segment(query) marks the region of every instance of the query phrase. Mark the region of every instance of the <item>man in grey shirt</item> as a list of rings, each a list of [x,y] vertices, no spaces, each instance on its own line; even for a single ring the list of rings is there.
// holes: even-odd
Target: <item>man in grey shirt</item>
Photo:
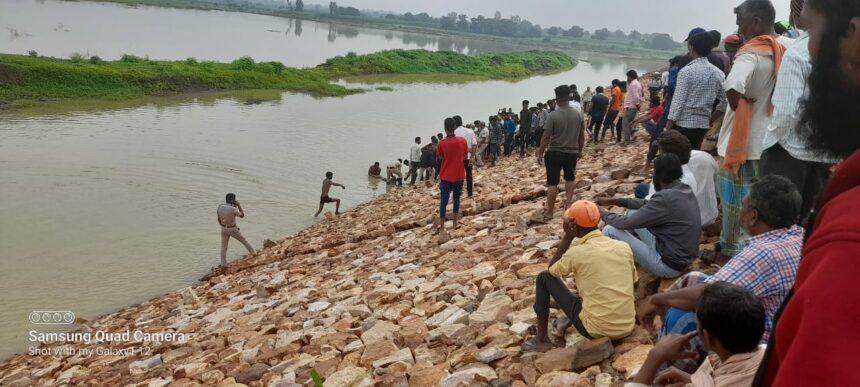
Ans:
[[[606,224],[603,233],[610,238],[628,243],[633,251],[635,262],[648,271],[662,278],[673,278],[680,275],[698,255],[701,229],[701,222],[698,204],[695,195],[690,187],[680,181],[683,172],[680,160],[675,154],[665,154],[656,158],[654,162],[655,169],[653,180],[657,192],[649,200],[628,198],[614,199],[600,198],[595,202],[601,206],[619,206],[628,208],[626,215],[617,215],[601,209],[601,216]]]
[[[236,195],[229,192],[226,196],[226,203],[220,204],[217,210],[217,218],[221,228],[221,267],[226,266],[226,254],[230,236],[242,243],[251,255],[255,254],[255,250],[247,241],[241,233],[236,222],[236,217],[244,218],[244,213],[239,202],[236,199]]]
[[[555,203],[559,190],[560,172],[564,171],[566,202],[563,207],[570,206],[573,202],[574,185],[576,165],[580,151],[584,146],[584,132],[585,126],[583,114],[570,106],[570,86],[562,85],[555,89],[556,99],[558,108],[550,113],[544,124],[540,146],[537,155],[537,161],[539,165],[545,165],[547,176],[547,204],[543,218],[544,222],[552,219],[555,208]]]

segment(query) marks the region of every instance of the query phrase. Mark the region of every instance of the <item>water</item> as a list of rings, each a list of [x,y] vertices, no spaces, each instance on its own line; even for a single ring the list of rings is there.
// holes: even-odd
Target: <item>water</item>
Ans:
[[[39,55],[66,58],[77,52],[88,57],[96,55],[106,60],[116,60],[126,53],[154,59],[183,60],[191,56],[201,60],[231,61],[243,56],[251,56],[260,61],[279,61],[290,67],[308,67],[317,65],[332,57],[350,52],[361,54],[398,48],[458,51],[471,54],[517,50],[523,47],[499,41],[482,41],[362,28],[351,26],[258,15],[217,11],[185,10],[142,6],[132,7],[107,3],[63,2],[52,0],[1,0],[0,5],[0,52],[22,54],[34,49]]]
[[[248,216],[239,222],[244,234],[257,249],[265,238],[280,238],[315,223],[320,184],[327,170],[335,173],[334,180],[347,186],[347,189],[332,188],[332,196],[341,198],[346,209],[387,191],[366,178],[367,167],[376,160],[384,164],[406,155],[415,135],[425,138],[441,131],[444,117],[460,114],[466,120],[485,119],[502,106],[516,108],[522,99],[545,100],[551,97],[553,87],[576,82],[581,87],[608,83],[612,78],[621,78],[629,68],[648,70],[662,65],[651,61],[620,60],[593,53],[572,53],[585,61],[568,73],[540,76],[516,82],[490,81],[452,84],[392,84],[394,92],[379,91],[344,98],[319,98],[286,92],[229,93],[108,103],[108,102],[49,105],[0,115],[0,294],[4,294],[0,311],[0,358],[26,350],[30,310],[70,310],[87,319],[191,284],[218,261],[220,237],[214,210],[226,192],[236,192]],[[231,31],[235,26],[258,26],[261,40],[271,35],[264,30],[288,22],[268,16],[141,8],[139,10],[106,4],[21,1],[0,2],[0,33],[8,28],[11,21],[31,26],[33,39],[27,44],[2,39],[2,52],[18,52],[25,48],[59,56],[63,50],[93,49],[106,58],[137,47],[152,57],[229,59],[244,54],[259,60],[289,60],[290,56],[268,49],[274,41],[286,51],[299,50],[306,44],[325,54],[311,53],[322,57],[293,65],[312,65],[324,58],[347,51],[416,47],[400,38],[385,39],[387,32],[362,29],[358,36],[341,45],[341,39],[317,41],[329,25],[307,22],[300,37],[276,33],[270,43],[251,44],[243,36],[219,41],[214,47],[210,39],[198,35],[191,27],[167,45],[157,37],[168,27],[147,30],[146,34],[141,19],[156,17],[202,29],[199,35],[209,35],[216,26]],[[71,32],[62,34],[62,45],[51,38],[36,38],[38,27],[62,22]],[[89,40],[85,21],[98,17],[111,22],[98,28],[101,39]],[[237,259],[244,251],[238,243],[231,241],[228,259]],[[465,46],[502,51],[507,47],[489,48],[488,43],[464,41]],[[142,38],[132,44],[125,41],[130,35]]]

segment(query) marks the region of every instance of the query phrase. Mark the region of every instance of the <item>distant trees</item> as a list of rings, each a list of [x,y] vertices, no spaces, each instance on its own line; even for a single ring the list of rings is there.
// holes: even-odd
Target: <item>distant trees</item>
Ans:
[[[494,19],[496,20],[500,20],[502,17],[502,15],[500,11],[495,11],[494,15]]]
[[[595,30],[591,37],[594,39],[601,40],[605,40],[610,37],[612,33],[606,28],[601,28],[603,29]]]
[[[551,36],[558,36],[560,33],[561,35],[562,30],[561,28],[556,26],[553,26],[547,29],[547,33]]]
[[[575,25],[568,30],[563,33],[566,36],[568,36],[576,38],[580,38],[584,36],[585,32],[585,31],[582,27]]]
[[[359,16],[361,15],[360,11],[356,8],[352,7],[340,7],[335,1],[331,1],[329,5],[330,15],[335,16],[335,15],[340,16]]]
[[[642,38],[642,34],[636,30],[632,30],[628,35],[630,39],[635,40],[641,40]]]
[[[660,50],[671,50],[679,48],[679,43],[675,42],[670,35],[663,33],[652,34],[650,41],[646,42],[645,46],[648,48]]]
[[[625,32],[619,29],[612,33],[613,37],[614,37],[618,39],[622,39],[626,37],[627,36]]]

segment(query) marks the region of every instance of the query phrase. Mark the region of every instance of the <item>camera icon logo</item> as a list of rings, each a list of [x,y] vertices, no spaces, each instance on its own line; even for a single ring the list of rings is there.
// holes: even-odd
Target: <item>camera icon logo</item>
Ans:
[[[31,324],[46,325],[67,325],[72,324],[75,320],[75,314],[71,311],[33,311],[29,314],[28,319]]]

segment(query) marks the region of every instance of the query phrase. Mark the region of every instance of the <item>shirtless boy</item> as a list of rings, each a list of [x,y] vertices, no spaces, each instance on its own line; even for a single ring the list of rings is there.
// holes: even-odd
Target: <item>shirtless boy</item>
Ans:
[[[322,183],[322,188],[320,200],[319,208],[314,217],[317,217],[322,211],[325,204],[334,202],[336,205],[336,210],[335,214],[339,214],[340,199],[334,198],[329,197],[329,193],[331,186],[338,186],[343,189],[347,188],[343,185],[332,181],[333,173],[328,171],[325,178]]]

